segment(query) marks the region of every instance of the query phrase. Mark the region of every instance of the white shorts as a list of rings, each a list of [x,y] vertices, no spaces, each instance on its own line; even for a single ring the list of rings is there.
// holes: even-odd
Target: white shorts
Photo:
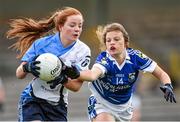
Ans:
[[[102,101],[97,99],[98,98],[94,98],[96,97],[92,95],[89,98],[88,107],[88,111],[89,119],[91,120],[97,116],[99,114],[105,112],[110,114],[115,117],[116,120],[119,121],[123,122],[126,121],[126,122],[131,120],[132,118],[133,111],[132,104],[128,104],[131,103],[131,99],[126,103],[121,105],[117,105],[116,109],[113,108],[105,104],[104,105]],[[115,104],[114,106],[116,106]]]

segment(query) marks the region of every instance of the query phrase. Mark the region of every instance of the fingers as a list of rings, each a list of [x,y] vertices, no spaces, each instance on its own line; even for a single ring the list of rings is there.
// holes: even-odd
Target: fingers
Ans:
[[[36,64],[40,64],[42,62],[38,61],[33,61],[32,64],[32,69],[36,70],[40,70],[40,67],[36,66]]]
[[[36,70],[40,70],[40,67],[37,66],[36,65],[34,69]]]
[[[173,94],[171,94],[169,98],[171,103],[173,102]]]
[[[165,95],[166,102],[167,101],[169,101],[171,93],[170,92],[166,92]]]
[[[175,95],[171,92],[169,92],[165,94],[164,97],[168,103],[169,100],[171,103],[174,103],[172,102],[176,103],[176,100]]]
[[[49,84],[52,84],[52,81],[48,81],[45,83]]]
[[[172,103],[174,102],[175,104],[176,102],[175,96],[172,92],[170,96],[169,96],[171,104]]]
[[[49,83],[51,83],[50,88],[53,89],[59,84],[60,84],[58,80],[54,80]]]
[[[161,91],[164,93],[164,97],[166,101],[170,101],[172,104],[173,102],[176,103],[176,100],[175,95],[173,91],[173,88],[171,84],[165,84],[164,86],[160,86]]]
[[[177,103],[174,95],[173,94],[173,99],[174,103]]]
[[[50,88],[53,89],[57,86],[55,85],[50,85]]]
[[[40,73],[38,71],[34,70],[33,72],[32,70],[32,74],[36,77],[39,77]]]
[[[60,84],[61,81],[61,77],[58,77],[53,80],[47,82],[47,84],[50,84],[50,88],[53,89],[59,84]]]
[[[40,64],[42,62],[38,61],[33,61],[33,65]]]

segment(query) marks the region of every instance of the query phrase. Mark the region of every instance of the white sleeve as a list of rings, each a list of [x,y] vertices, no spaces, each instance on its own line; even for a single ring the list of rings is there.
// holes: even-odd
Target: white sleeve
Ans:
[[[154,61],[150,64],[151,65],[141,71],[146,72],[152,73],[155,69],[157,65],[158,64]]]
[[[96,63],[92,66],[94,67],[98,67],[102,72],[102,75],[99,77],[103,77],[105,74],[107,70],[106,69],[104,66],[98,63]]]
[[[82,49],[80,54],[78,54],[77,64],[76,65],[79,69],[80,70],[85,70],[89,69],[90,62],[91,58],[90,60],[91,56],[90,58],[91,55],[90,50],[89,48],[85,48],[83,51]]]

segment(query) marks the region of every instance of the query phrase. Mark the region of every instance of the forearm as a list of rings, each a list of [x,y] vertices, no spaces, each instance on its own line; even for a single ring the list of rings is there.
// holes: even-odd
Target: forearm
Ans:
[[[173,91],[173,87],[171,83],[171,80],[168,74],[157,65],[154,71],[153,70],[153,75],[159,79],[164,85],[160,86],[160,88],[164,94],[164,99],[165,97],[166,101],[168,101],[176,103],[176,99]]]
[[[98,77],[90,70],[85,70],[80,72],[80,77],[77,79],[82,80],[85,81],[83,80],[88,81],[92,81],[97,79]]]
[[[155,68],[155,70],[152,74],[157,78],[164,84],[169,83],[171,83],[171,80],[168,74],[158,66]]]
[[[83,81],[76,79],[69,79],[67,83],[63,84],[66,88],[74,92],[80,91],[79,90],[81,87],[83,83]]]
[[[164,83],[162,84],[171,83],[171,80],[168,74],[164,72],[161,74],[160,80]]]

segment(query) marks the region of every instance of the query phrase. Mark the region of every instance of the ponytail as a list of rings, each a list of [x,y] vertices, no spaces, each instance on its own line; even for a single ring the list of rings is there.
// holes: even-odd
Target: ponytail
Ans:
[[[7,32],[7,38],[10,39],[18,38],[18,41],[9,47],[12,48],[19,52],[19,55],[18,53],[17,58],[21,58],[32,44],[35,40],[45,35],[46,34],[55,27],[55,25],[53,19],[55,15],[54,15],[49,18],[49,19],[38,21],[32,20],[34,19],[27,18],[15,19],[11,20],[9,24],[10,24],[11,29]]]
[[[44,36],[54,29],[56,29],[56,31],[60,31],[59,28],[59,26],[63,26],[66,21],[68,16],[75,15],[80,15],[82,16],[81,12],[74,8],[70,7],[65,7],[61,9],[56,11],[47,19],[42,20],[38,21],[33,20],[33,19],[28,18],[14,19],[9,22],[11,28],[7,33],[7,38],[10,39],[18,38],[18,41],[9,47],[15,49],[15,50],[20,53],[17,56],[17,58],[21,58],[32,44],[34,41],[43,36]]]

